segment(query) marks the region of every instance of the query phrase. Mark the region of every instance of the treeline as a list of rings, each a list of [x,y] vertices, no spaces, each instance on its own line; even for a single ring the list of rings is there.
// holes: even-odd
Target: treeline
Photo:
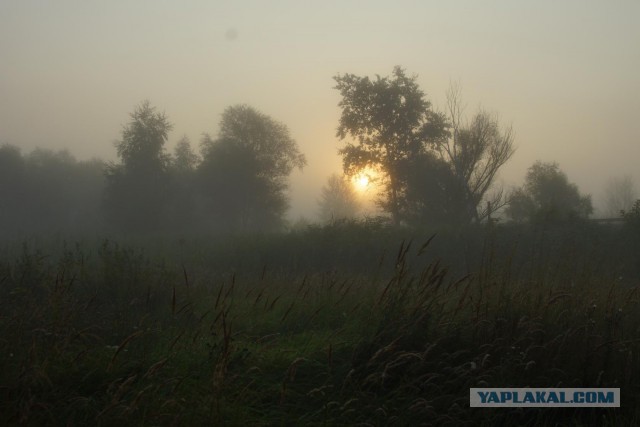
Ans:
[[[196,150],[185,136],[170,154],[165,148],[172,126],[167,116],[145,101],[135,108],[116,145],[118,161],[106,164],[98,160],[83,162],[75,160],[69,153],[38,150],[24,155],[17,147],[5,146],[0,149],[0,230],[4,232],[76,231],[101,230],[129,233],[178,232],[242,232],[283,230],[289,205],[288,182],[292,170],[304,167],[307,161],[285,125],[247,105],[230,106],[223,112],[217,136],[204,134]],[[342,143],[343,176],[330,176],[320,195],[319,216],[326,222],[358,217],[357,196],[353,190],[353,177],[366,174],[379,190],[377,204],[387,221],[397,226],[457,227],[503,219],[524,223],[564,223],[584,220],[594,212],[590,195],[583,195],[556,163],[537,162],[529,168],[523,187],[507,191],[497,181],[499,171],[515,152],[514,135],[510,127],[502,125],[496,115],[480,110],[469,118],[465,116],[460,90],[454,86],[448,91],[446,112],[435,111],[413,75],[408,77],[403,69],[396,66],[391,76],[371,78],[347,74],[334,77],[341,99],[337,137]],[[636,197],[629,178],[612,184],[610,210],[628,218],[636,214],[632,207]]]
[[[124,129],[117,147],[120,163],[108,165],[106,172],[105,212],[110,225],[120,230],[148,232],[173,230],[232,231],[275,230],[282,228],[289,203],[287,195],[289,175],[295,167],[303,168],[306,161],[285,125],[245,105],[228,107],[223,113],[217,138],[204,134],[199,155],[194,152],[188,139],[183,138],[178,144],[173,155],[168,155],[164,148],[171,126],[166,116],[144,101],[131,115],[131,121]]]
[[[101,160],[78,161],[67,151],[56,152],[40,149],[24,154],[15,146],[5,145],[0,147],[0,229],[3,235],[13,234],[18,235],[54,230],[65,231],[77,230],[82,231],[94,230],[103,226],[102,205],[102,196],[105,188],[104,171],[104,164]]]
[[[284,225],[284,216],[288,208],[288,177],[294,168],[302,168],[307,162],[286,126],[246,105],[231,106],[223,112],[218,136],[203,135],[198,155],[186,137],[180,140],[172,154],[167,152],[165,145],[172,126],[167,117],[145,101],[135,108],[116,145],[119,161],[107,164],[99,160],[78,161],[66,151],[54,152],[39,149],[23,155],[17,147],[6,145],[0,149],[0,227],[4,235],[15,233],[36,233],[44,231],[111,231],[131,233],[204,231],[213,232],[230,232],[281,229]]]

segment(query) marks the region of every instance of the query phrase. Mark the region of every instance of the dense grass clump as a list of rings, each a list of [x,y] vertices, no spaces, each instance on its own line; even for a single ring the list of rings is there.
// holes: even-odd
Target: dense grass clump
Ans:
[[[539,230],[500,227],[433,233],[346,224],[279,235],[197,238],[118,239],[70,244],[58,241],[5,245],[0,263],[0,423],[21,425],[589,425],[636,425],[640,420],[640,307],[637,245],[614,230],[600,228]],[[469,387],[527,387],[621,387],[621,409],[469,409]]]

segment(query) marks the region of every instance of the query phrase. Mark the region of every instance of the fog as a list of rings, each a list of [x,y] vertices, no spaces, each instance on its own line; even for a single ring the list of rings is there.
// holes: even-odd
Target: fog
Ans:
[[[640,169],[640,0],[361,1],[225,0],[0,0],[0,340],[0,425],[513,425],[637,425],[640,418]],[[504,409],[476,410],[477,396],[485,405]]]
[[[598,214],[606,182],[612,177],[631,175],[638,187],[637,160],[640,156],[640,96],[639,3],[635,1],[600,2],[592,1],[490,2],[434,2],[430,1],[372,2],[216,1],[155,2],[3,1],[0,8],[0,144],[13,144],[26,153],[37,147],[54,150],[67,149],[79,159],[116,160],[115,144],[134,107],[146,99],[166,114],[174,129],[169,133],[168,152],[186,134],[196,147],[203,132],[215,134],[225,107],[245,103],[287,125],[309,164],[291,175],[291,218],[316,218],[321,190],[331,173],[341,172],[340,143],[336,137],[340,97],[333,76],[350,72],[361,76],[389,75],[396,64],[404,67],[409,75],[418,74],[418,82],[436,109],[445,109],[445,93],[451,81],[460,82],[468,116],[481,107],[499,114],[501,122],[514,125],[516,153],[499,173],[506,186],[521,185],[529,166],[537,160],[556,162],[582,192],[591,194]]]

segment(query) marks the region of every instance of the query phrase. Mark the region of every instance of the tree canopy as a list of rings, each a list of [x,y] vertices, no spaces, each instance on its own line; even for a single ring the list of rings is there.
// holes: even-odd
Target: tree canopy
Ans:
[[[447,137],[448,133],[445,117],[431,109],[431,104],[416,82],[416,76],[409,77],[401,67],[395,67],[392,77],[377,77],[373,80],[368,77],[361,77],[351,74],[339,75],[334,78],[337,83],[335,87],[343,97],[340,103],[341,115],[337,132],[338,139],[345,141],[350,138],[339,152],[342,156],[344,170],[347,175],[353,175],[367,167],[372,167],[382,172],[385,196],[381,201],[381,206],[390,213],[394,222],[399,224],[406,210],[405,196],[406,188],[406,177],[404,173],[408,161],[415,155],[427,149],[427,145]]]
[[[569,181],[565,173],[561,171],[557,163],[544,163],[539,161],[530,167],[527,173],[524,186],[516,190],[512,195],[505,214],[513,220],[523,222],[559,222],[587,218],[593,211],[590,195],[581,195],[577,186]]]
[[[105,201],[110,223],[120,229],[148,231],[159,228],[165,215],[166,197],[168,182],[168,168],[170,164],[170,158],[163,149],[168,138],[168,134],[172,127],[165,114],[157,111],[148,101],[144,101],[130,114],[131,120],[122,130],[122,138],[116,143],[117,153],[121,163],[109,165],[106,171],[107,189]]]
[[[263,228],[277,228],[281,226],[288,206],[288,177],[294,168],[304,168],[306,160],[285,125],[247,105],[238,105],[226,108],[220,122],[218,138],[214,140],[207,134],[202,141],[203,159],[199,171],[202,188],[206,194],[217,223],[229,229],[243,230]]]
[[[165,114],[157,111],[147,99],[138,105],[130,115],[131,121],[123,128],[121,140],[116,143],[117,152],[127,173],[142,174],[160,174],[164,172],[170,159],[165,152],[164,146],[168,138],[168,133],[173,128]]]

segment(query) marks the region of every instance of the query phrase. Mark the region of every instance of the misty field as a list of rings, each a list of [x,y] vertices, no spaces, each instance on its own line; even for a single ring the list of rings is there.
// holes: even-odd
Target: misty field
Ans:
[[[67,238],[52,236],[5,243],[0,250],[0,423],[14,425],[595,425],[634,425],[640,422],[640,238],[624,228],[586,224],[560,228],[481,226],[458,230],[411,232],[375,224],[343,223],[277,234],[224,237]],[[622,408],[506,409],[469,408],[469,387],[620,387]]]

